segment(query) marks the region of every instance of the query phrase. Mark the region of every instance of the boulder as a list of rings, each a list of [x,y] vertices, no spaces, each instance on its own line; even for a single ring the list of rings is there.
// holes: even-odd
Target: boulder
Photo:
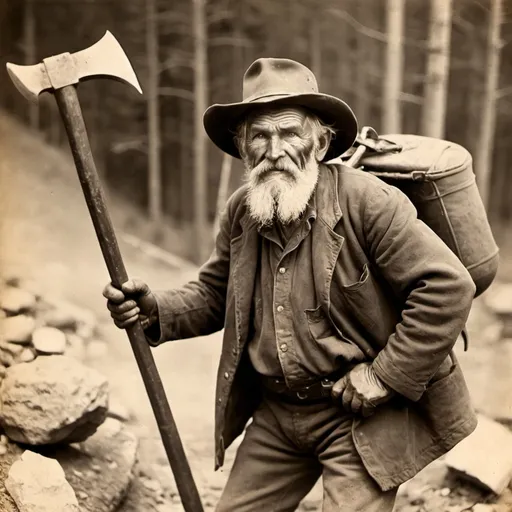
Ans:
[[[23,453],[20,459],[14,463],[9,471],[9,475],[5,483],[6,488],[21,512],[80,512],[77,499],[75,493],[65,477],[64,471],[57,461],[28,450]]]
[[[77,442],[82,441],[92,435],[105,419],[108,407],[108,382],[100,373],[67,356],[52,355],[39,357],[32,362],[18,364],[8,369],[0,387],[1,408],[0,413],[0,424],[9,438],[18,442],[34,445]]]
[[[35,318],[25,315],[15,315],[17,316],[8,317],[4,319],[0,320],[0,338],[7,342],[10,342],[24,344],[28,344],[31,340],[32,334],[36,326]]]
[[[20,458],[24,450],[21,447],[14,443],[7,442],[0,445],[5,447],[5,453],[0,458],[0,512],[19,512],[19,510],[11,496],[5,487],[5,483],[8,477],[8,473],[14,462]]]
[[[85,441],[71,446],[46,447],[52,451],[52,456],[62,465],[67,479],[76,492],[81,512],[112,512],[118,509],[119,505],[125,496],[129,487],[137,457],[138,442],[136,437],[127,427],[117,420],[108,417],[103,424],[98,428],[97,432]],[[143,508],[142,510],[152,510]]]
[[[58,329],[53,327],[42,327],[35,329],[32,335],[32,343],[37,352],[41,354],[63,354],[66,347],[66,337],[64,333]]]
[[[486,305],[496,314],[500,316],[512,316],[512,283],[495,283],[484,296]]]
[[[11,286],[7,286],[0,291],[0,308],[12,315],[32,311],[36,304],[36,299],[35,295],[25,290],[17,288]]]
[[[453,448],[445,457],[445,464],[461,478],[466,479],[484,489],[489,490],[498,495],[502,493],[512,479],[512,433],[504,426],[482,415],[478,416],[478,424],[475,431]]]

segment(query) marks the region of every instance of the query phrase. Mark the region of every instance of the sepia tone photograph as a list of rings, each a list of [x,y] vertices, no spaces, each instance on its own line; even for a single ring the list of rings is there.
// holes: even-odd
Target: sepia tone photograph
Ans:
[[[0,0],[0,512],[512,512],[512,168],[512,0]]]

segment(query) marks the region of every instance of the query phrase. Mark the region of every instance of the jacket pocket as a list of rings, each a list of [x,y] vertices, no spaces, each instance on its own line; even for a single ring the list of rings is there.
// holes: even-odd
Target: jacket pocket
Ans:
[[[355,282],[350,284],[344,285],[342,287],[345,292],[349,292],[357,290],[362,287],[369,281],[370,275],[368,264],[364,264],[363,271],[358,281]]]

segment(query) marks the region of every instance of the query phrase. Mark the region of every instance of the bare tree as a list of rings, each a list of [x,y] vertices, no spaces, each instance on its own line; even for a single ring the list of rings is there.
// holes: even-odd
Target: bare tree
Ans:
[[[425,87],[425,95],[422,113],[422,131],[423,135],[440,138],[444,137],[449,68],[452,6],[452,0],[431,0],[431,10],[429,30],[429,48]]]
[[[401,101],[400,97],[402,88],[404,59],[403,40],[405,8],[405,4],[404,0],[388,0],[387,5],[387,39],[383,89],[382,131],[385,133],[399,133],[402,131],[401,115]]]
[[[148,193],[149,215],[153,224],[154,234],[158,233],[161,227],[162,215],[162,202],[161,157],[160,153],[161,145],[159,92],[159,71],[160,73],[157,9],[156,0],[146,0],[146,43],[147,65],[147,111],[148,133]]]
[[[496,104],[499,79],[502,44],[501,37],[501,28],[503,21],[502,0],[492,0],[489,21],[487,49],[487,71],[485,75],[483,102],[483,108],[481,117],[479,143],[476,148],[475,165],[479,188],[484,204],[488,207],[489,202],[490,180],[493,158],[493,154],[496,119]]]
[[[210,239],[207,234],[208,215],[207,202],[207,152],[206,137],[203,126],[202,117],[207,105],[208,90],[207,57],[207,41],[205,11],[205,0],[193,0],[194,63],[194,163],[194,217],[196,249],[196,256],[199,261],[205,261]]]

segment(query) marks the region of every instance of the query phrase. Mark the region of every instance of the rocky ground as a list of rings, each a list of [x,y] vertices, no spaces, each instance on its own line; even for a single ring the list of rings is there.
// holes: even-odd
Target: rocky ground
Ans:
[[[125,467],[132,465],[126,475],[134,475],[124,500],[117,508],[124,512],[182,510],[149,404],[125,334],[112,327],[100,291],[108,279],[70,159],[47,146],[0,113],[0,139],[3,143],[0,164],[0,190],[10,190],[0,205],[0,278],[16,276],[23,291],[39,296],[37,307],[29,316],[36,318],[19,350],[2,352],[3,365],[34,364],[42,357],[67,357],[50,355],[44,345],[49,336],[33,335],[36,328],[53,327],[62,331],[65,337],[64,352],[107,379],[110,414],[90,437],[79,443],[65,444],[61,451],[31,448],[45,457],[58,460],[81,505],[92,502],[94,491],[104,492],[98,482],[114,468],[112,441],[121,430],[126,433]],[[231,448],[224,471],[213,472],[213,387],[220,346],[220,335],[213,336],[177,342],[160,347],[153,352],[206,509],[212,511],[227,477],[234,452]],[[477,300],[470,321],[471,341],[468,353],[457,348],[477,408],[485,417],[499,420],[501,425],[512,425],[512,405],[509,391],[512,387],[512,335],[498,310],[501,304],[512,303],[510,296],[504,295],[496,284],[482,299]],[[396,512],[470,511],[483,512],[512,510],[512,499],[507,485],[498,495],[485,489],[481,484],[469,483],[448,467],[445,461],[437,461],[400,489]],[[179,285],[195,275],[195,269],[169,258],[165,261],[135,247],[128,236],[120,235],[121,248],[130,276],[140,275],[154,288]],[[481,468],[491,466],[492,475],[508,472],[505,446],[501,451],[486,443],[482,454],[477,449]],[[13,463],[28,446],[0,438],[0,482],[4,482]],[[68,315],[71,309],[82,319],[73,326],[55,327],[55,319],[48,321],[50,310],[56,317]],[[320,510],[321,491],[318,485],[302,504],[302,510]],[[512,281],[510,258],[505,257],[500,276],[501,282]],[[14,503],[8,495],[0,493],[0,510],[10,511]],[[120,234],[123,227],[123,213],[114,209],[114,222]],[[109,501],[112,507],[122,493],[117,486],[117,498],[99,498],[97,503]],[[30,358],[29,351],[36,359],[22,364],[21,358]],[[4,309],[6,317],[18,316],[11,311]],[[117,423],[113,416],[124,420]],[[99,459],[91,463],[92,456]]]

